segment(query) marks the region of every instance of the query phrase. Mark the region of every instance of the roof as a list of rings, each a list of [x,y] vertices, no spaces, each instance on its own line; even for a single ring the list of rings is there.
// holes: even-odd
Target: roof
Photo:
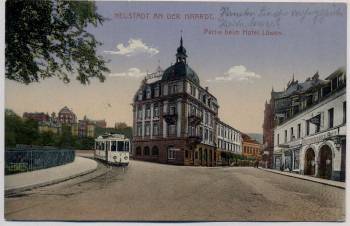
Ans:
[[[181,46],[177,48],[177,52],[176,56],[177,60],[176,63],[165,70],[162,76],[162,81],[169,81],[177,79],[186,78],[190,80],[199,85],[200,82],[197,73],[191,68],[187,65],[186,60],[187,57],[186,50],[183,46],[183,41],[181,36],[180,45]]]
[[[308,78],[305,82],[301,83],[297,82],[299,81],[294,81],[294,78],[288,85],[288,87],[286,91],[282,92],[274,92],[273,95],[275,99],[279,99],[291,96],[291,95],[296,94],[303,93],[316,86],[324,83],[324,81],[319,79],[318,76],[319,78],[318,72],[311,78],[313,79]]]
[[[66,106],[60,110],[59,113],[59,114],[66,113],[74,113],[70,110],[69,110],[67,106]]]
[[[331,80],[338,76],[339,75],[344,74],[346,73],[345,68],[341,67],[339,68],[335,71],[329,76],[325,79],[327,80]]]
[[[190,80],[199,85],[200,82],[197,73],[192,69],[184,62],[179,62],[171,66],[165,70],[162,76],[162,81],[169,81],[182,78],[186,78]]]

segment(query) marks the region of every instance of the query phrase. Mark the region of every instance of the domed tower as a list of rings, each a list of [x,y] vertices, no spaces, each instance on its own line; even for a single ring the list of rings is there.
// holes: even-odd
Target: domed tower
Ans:
[[[168,81],[182,78],[186,78],[192,81],[198,85],[199,85],[199,78],[196,72],[187,65],[186,59],[187,57],[186,50],[183,45],[183,40],[181,36],[180,43],[180,47],[177,48],[176,59],[176,63],[165,70],[162,77],[162,81]]]
[[[186,50],[183,46],[183,40],[181,36],[180,42],[180,46],[177,50],[176,59],[176,63],[183,62],[186,64],[186,59],[187,57]]]

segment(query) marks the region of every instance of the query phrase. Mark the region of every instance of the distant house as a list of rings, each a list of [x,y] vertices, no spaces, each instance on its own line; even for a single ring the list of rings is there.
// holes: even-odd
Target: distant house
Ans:
[[[261,154],[262,144],[261,144],[257,141],[253,139],[249,136],[246,134],[242,134],[243,144],[243,156],[248,157],[256,158],[257,159],[261,159]]]
[[[63,124],[73,124],[77,122],[77,118],[75,114],[74,114],[72,110],[68,109],[68,107],[66,106],[60,110],[58,114],[58,121]]]
[[[128,127],[126,123],[124,122],[116,122],[115,124],[115,128],[120,129],[124,129]]]
[[[57,122],[49,122],[43,121],[38,123],[38,127],[39,133],[48,132],[50,131],[55,134],[61,134],[62,130],[62,128],[61,123]]]
[[[50,117],[47,113],[41,112],[27,112],[23,113],[23,118],[26,119],[30,119],[34,120],[38,122],[48,122],[50,121]]]

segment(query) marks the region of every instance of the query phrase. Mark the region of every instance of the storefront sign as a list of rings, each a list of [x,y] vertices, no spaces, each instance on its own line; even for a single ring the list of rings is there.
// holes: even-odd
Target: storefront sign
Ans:
[[[305,144],[309,144],[321,142],[325,140],[327,138],[328,138],[338,135],[338,131],[337,130],[333,130],[326,133],[323,133],[319,135],[313,137],[307,138],[305,138],[303,143]]]
[[[320,121],[321,117],[320,114],[310,119],[310,123],[314,124],[318,126],[320,125],[320,123],[321,119]]]

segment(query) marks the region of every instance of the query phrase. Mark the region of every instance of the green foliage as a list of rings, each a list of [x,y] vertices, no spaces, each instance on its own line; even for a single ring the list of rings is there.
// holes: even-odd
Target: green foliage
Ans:
[[[6,147],[13,147],[17,144],[30,144],[37,143],[39,139],[38,126],[37,122],[36,122],[32,120],[25,120],[16,115],[12,114],[10,115],[6,115],[5,118],[5,143]]]
[[[74,143],[74,139],[72,135],[71,128],[70,126],[66,125],[62,125],[62,132],[58,142],[58,144],[57,146],[61,148],[72,148],[72,147]]]
[[[12,114],[10,115],[5,115],[5,148],[9,148],[14,147],[18,144],[34,145],[43,146],[50,146],[64,148],[69,148],[85,150],[89,150],[93,149],[94,145],[94,138],[82,137],[84,138],[73,137],[71,131],[71,127],[67,125],[62,125],[62,133],[59,135],[54,133],[50,131],[39,133],[38,128],[38,123],[32,120],[27,120],[23,119],[17,115]]]
[[[107,20],[98,13],[94,2],[90,1],[68,1],[56,0],[58,1],[46,0],[29,1],[21,0],[7,0],[5,7],[6,12],[5,19],[5,58],[6,78],[22,83],[27,84],[34,82],[38,82],[42,79],[54,76],[58,77],[66,83],[70,82],[69,74],[77,74],[76,78],[82,84],[90,84],[90,78],[97,77],[102,83],[105,79],[104,72],[109,72],[102,57],[96,55],[96,47],[103,44],[96,40],[94,36],[84,29],[89,25],[97,26]]]

